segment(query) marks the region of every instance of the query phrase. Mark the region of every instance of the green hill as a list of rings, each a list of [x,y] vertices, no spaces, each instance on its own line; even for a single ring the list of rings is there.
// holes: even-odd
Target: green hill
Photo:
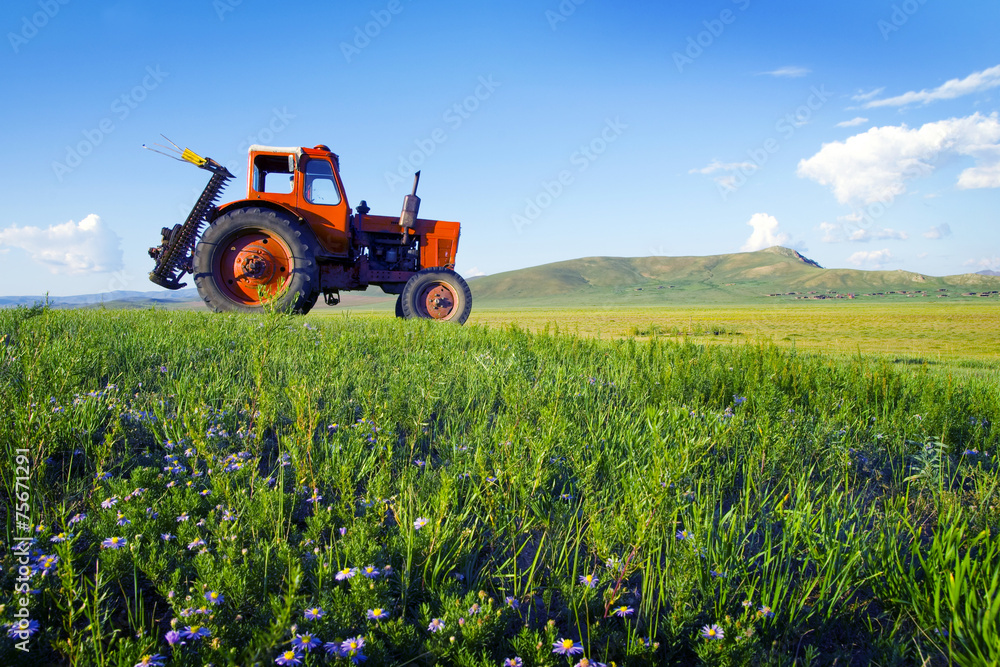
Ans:
[[[792,249],[776,246],[761,251],[697,257],[651,257],[631,258],[595,257],[572,260],[480,277],[469,282],[477,306],[570,306],[609,305],[609,301],[628,306],[708,302],[718,303],[773,299],[792,299],[908,297],[920,296],[956,298],[969,293],[1000,291],[1000,278],[976,274],[936,277],[904,271],[870,271],[846,269],[825,269]]]

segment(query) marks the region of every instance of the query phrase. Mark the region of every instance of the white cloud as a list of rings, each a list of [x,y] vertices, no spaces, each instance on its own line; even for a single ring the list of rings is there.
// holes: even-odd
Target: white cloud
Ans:
[[[935,101],[952,99],[1000,86],[1000,65],[978,72],[973,73],[963,79],[953,79],[932,90],[912,91],[890,98],[868,101],[864,106],[868,108],[891,106],[902,106],[910,104],[928,104]]]
[[[123,268],[123,262],[120,237],[103,223],[99,216],[90,214],[78,223],[72,221],[43,228],[27,226],[22,228],[14,225],[0,231],[0,249],[5,246],[23,249],[30,254],[32,260],[47,266],[53,274],[77,275],[115,271]]]
[[[949,223],[945,223],[933,227],[922,235],[926,238],[935,240],[944,238],[952,234]]]
[[[470,278],[488,275],[477,267],[474,267],[465,273],[465,277]]]
[[[859,251],[851,255],[847,260],[850,263],[860,267],[865,266],[872,269],[881,269],[887,262],[891,262],[894,258],[888,248],[876,251]]]
[[[844,128],[857,126],[868,122],[870,120],[868,118],[860,117],[856,117],[850,120],[841,122],[836,124],[836,127],[840,127]]]
[[[856,230],[849,235],[848,240],[854,242],[867,242],[873,240],[908,240],[908,235],[904,232],[888,228],[875,230],[860,229]]]
[[[865,93],[860,92],[852,96],[851,100],[855,101],[860,102],[869,100],[879,95],[884,91],[884,87],[881,87]]]
[[[874,240],[908,240],[908,233],[888,228],[874,230],[863,228],[856,228],[848,233],[847,225],[839,223],[822,222],[818,227],[824,234],[821,240],[826,243],[849,242],[868,242]],[[850,227],[855,227],[859,221],[857,216],[842,216],[845,222],[851,223]]]
[[[985,116],[977,112],[971,116],[928,123],[915,130],[904,125],[876,127],[842,141],[827,143],[815,155],[798,163],[798,175],[832,187],[834,194],[841,203],[858,205],[890,200],[906,191],[905,182],[914,178],[930,174],[934,169],[934,162],[942,155],[954,154],[973,157],[978,164],[962,172],[956,185],[961,189],[1000,187],[1000,118],[997,113]]]
[[[741,251],[755,251],[778,245],[786,245],[790,240],[790,236],[778,230],[779,224],[775,217],[762,213],[758,213],[753,215],[747,224],[753,228],[753,232],[741,248]]]
[[[978,260],[974,259],[970,259],[964,262],[964,266],[970,266],[979,268],[981,270],[991,270],[996,271],[1000,270],[1000,257],[993,256],[995,257],[983,257]]]
[[[811,70],[807,68],[798,66],[785,66],[775,70],[764,72],[760,72],[761,75],[768,75],[781,78],[798,78],[803,77],[811,73]]]
[[[753,170],[757,169],[757,165],[753,162],[723,163],[719,160],[715,160],[703,168],[690,170],[689,173],[694,173],[708,175],[720,171],[728,172],[748,169]]]

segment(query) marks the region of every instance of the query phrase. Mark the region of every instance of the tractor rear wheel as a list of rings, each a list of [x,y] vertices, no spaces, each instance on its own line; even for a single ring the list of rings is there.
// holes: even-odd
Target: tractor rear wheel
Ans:
[[[308,227],[286,214],[259,208],[242,208],[228,212],[214,221],[205,232],[196,247],[193,261],[194,277],[200,296],[216,312],[230,311],[259,312],[266,303],[280,311],[304,314],[312,308],[319,295],[319,278],[315,255],[316,241]]]
[[[401,310],[405,318],[427,318],[464,324],[471,312],[472,302],[471,290],[465,280],[458,274],[450,269],[440,268],[429,268],[420,271],[412,276],[406,284],[400,297]]]
[[[404,318],[404,315],[402,307],[402,295],[398,295],[395,304],[395,317],[400,318]]]

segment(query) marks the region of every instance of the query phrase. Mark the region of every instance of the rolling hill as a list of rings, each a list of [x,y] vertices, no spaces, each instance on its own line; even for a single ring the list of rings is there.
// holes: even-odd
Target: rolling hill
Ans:
[[[923,295],[957,297],[973,292],[977,294],[1000,290],[1000,278],[976,274],[936,277],[904,271],[869,271],[849,269],[826,269],[791,249],[775,246],[761,251],[709,256],[620,258],[594,257],[566,261],[475,278],[470,283],[476,305],[501,307],[524,306],[606,306],[610,300],[629,306],[706,302],[733,303],[750,300],[779,299],[873,297]]]

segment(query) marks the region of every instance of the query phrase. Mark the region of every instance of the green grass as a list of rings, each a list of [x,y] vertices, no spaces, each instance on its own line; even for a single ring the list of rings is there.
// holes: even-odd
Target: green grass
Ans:
[[[576,337],[509,326],[438,326],[375,315],[301,318],[137,311],[58,311],[22,308],[0,312],[0,424],[6,545],[20,535],[13,500],[24,503],[33,535],[30,616],[40,624],[23,655],[9,638],[0,643],[0,664],[135,665],[145,655],[160,654],[169,665],[275,664],[296,634],[311,633],[326,643],[363,635],[368,665],[497,665],[517,655],[528,665],[576,664],[551,650],[561,639],[580,644],[587,658],[621,665],[706,664],[996,665],[1000,659],[1000,558],[995,375],[955,374],[945,365],[815,354],[760,341],[731,345],[705,344],[721,336]],[[0,560],[0,620],[11,623],[19,606],[17,558],[8,548]],[[212,634],[169,647],[168,631],[202,624]],[[315,648],[303,664],[349,663]],[[378,578],[336,576],[367,565],[380,570]],[[25,488],[17,488],[16,464],[30,468]],[[725,638],[704,639],[701,630],[716,624]],[[110,537],[127,541],[121,549],[101,546]],[[326,612],[314,621],[304,617],[313,606]],[[383,621],[366,618],[376,608],[389,614]]]

